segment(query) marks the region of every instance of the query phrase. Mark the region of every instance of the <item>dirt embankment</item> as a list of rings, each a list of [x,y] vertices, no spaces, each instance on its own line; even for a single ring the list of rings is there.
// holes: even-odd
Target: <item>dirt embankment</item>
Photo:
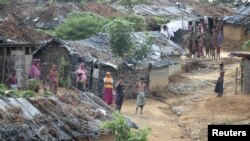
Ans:
[[[1,37],[12,40],[22,42],[34,42],[46,40],[50,38],[48,35],[38,32],[33,29],[29,27],[27,27],[23,25],[21,25],[14,21],[10,20],[2,23],[0,23],[0,37]]]

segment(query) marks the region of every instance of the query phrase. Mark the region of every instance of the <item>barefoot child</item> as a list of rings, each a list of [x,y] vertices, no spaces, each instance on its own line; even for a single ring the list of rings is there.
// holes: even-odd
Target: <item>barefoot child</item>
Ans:
[[[17,90],[17,81],[16,72],[14,72],[11,77],[9,77],[6,81],[6,82],[11,89]]]
[[[122,76],[120,76],[120,78],[118,82],[117,82],[115,86],[116,90],[116,97],[115,102],[117,106],[117,109],[120,113],[121,111],[122,105],[123,103],[124,91],[126,88],[125,84],[123,79],[125,78]]]
[[[142,114],[143,108],[146,102],[145,93],[146,87],[147,89],[147,85],[144,81],[144,78],[142,78],[141,77],[140,82],[139,82],[135,85],[135,89],[136,87],[138,91],[137,100],[136,115],[138,111],[138,108],[141,108],[140,113],[141,114]]]

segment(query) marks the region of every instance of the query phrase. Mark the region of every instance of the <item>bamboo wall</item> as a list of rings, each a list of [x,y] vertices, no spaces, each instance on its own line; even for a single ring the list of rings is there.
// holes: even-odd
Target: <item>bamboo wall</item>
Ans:
[[[125,82],[128,88],[126,92],[125,93],[127,98],[135,98],[136,96],[136,92],[133,88],[135,84],[139,81],[141,77],[148,79],[148,69],[131,69],[127,67],[123,68],[122,71],[118,71],[112,67],[104,64],[95,64],[92,62],[85,62],[85,60],[81,60],[79,56],[74,56],[70,55],[67,49],[55,43],[52,44],[50,44],[45,48],[41,49],[36,53],[34,54],[34,58],[37,58],[41,60],[41,69],[42,77],[46,77],[49,71],[51,64],[54,63],[58,66],[59,64],[59,57],[60,59],[63,55],[65,59],[65,60],[69,62],[69,66],[65,68],[66,75],[65,73],[65,78],[69,78],[70,82],[69,86],[76,86],[75,81],[76,83],[76,76],[74,72],[78,69],[79,65],[84,62],[85,65],[88,72],[87,88],[89,88],[91,92],[92,92],[101,98],[103,97],[103,93],[104,91],[103,89],[104,85],[103,80],[105,76],[107,71],[111,72],[111,74],[114,80],[114,84],[116,83],[119,78],[119,75],[123,74],[125,81]],[[98,70],[98,76],[97,78],[93,76],[93,69]]]
[[[223,26],[223,29],[225,40],[239,41],[243,41],[248,40],[250,39],[250,35],[249,35],[245,33],[246,29],[246,27],[242,25],[235,25],[227,24]]]

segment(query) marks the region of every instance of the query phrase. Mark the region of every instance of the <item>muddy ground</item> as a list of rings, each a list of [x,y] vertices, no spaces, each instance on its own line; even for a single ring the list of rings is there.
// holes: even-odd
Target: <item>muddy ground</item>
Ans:
[[[176,88],[176,93],[170,92],[165,92],[161,93],[161,100],[148,99],[143,114],[135,115],[135,100],[126,100],[123,106],[122,113],[123,113],[141,127],[148,127],[153,130],[149,136],[149,141],[189,141],[198,140],[203,141],[207,141],[207,124],[246,124],[250,123],[250,95],[244,94],[239,94],[235,95],[235,71],[239,64],[241,59],[233,58],[228,58],[228,53],[222,53],[222,61],[213,61],[209,59],[204,59],[202,62],[207,66],[204,68],[199,68],[188,73],[181,74],[182,76],[174,78],[172,81],[173,88]],[[213,91],[217,79],[219,74],[218,65],[220,62],[224,62],[226,71],[224,84],[225,86],[225,92],[223,97],[217,97]],[[177,91],[185,91],[185,93],[178,94]]]

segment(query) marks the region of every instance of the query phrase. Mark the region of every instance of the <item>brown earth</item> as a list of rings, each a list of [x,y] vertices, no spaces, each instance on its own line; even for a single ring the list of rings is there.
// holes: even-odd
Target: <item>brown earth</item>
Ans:
[[[106,5],[95,3],[88,3],[90,4],[85,4],[84,6],[87,11],[96,13],[102,16],[107,17],[116,17],[121,15],[122,13],[112,7],[108,5]]]
[[[152,131],[149,136],[149,141],[177,141],[202,140],[207,141],[207,124],[233,124],[240,123],[242,124],[250,121],[250,110],[249,106],[250,102],[250,95],[240,94],[235,95],[235,68],[239,66],[239,59],[226,58],[228,53],[223,53],[222,56],[226,65],[225,67],[227,70],[225,76],[225,92],[223,97],[217,97],[213,91],[214,89],[214,83],[211,85],[207,85],[185,95],[173,95],[167,92],[164,94],[167,99],[162,102],[150,99],[147,100],[143,115],[135,115],[135,100],[126,100],[123,106],[122,112],[142,128],[148,127],[152,129]],[[213,69],[207,72],[187,73],[182,75],[179,80],[177,77],[173,82],[178,83],[183,82],[192,84],[194,82],[200,80],[211,82],[216,82],[218,75],[218,69]],[[176,115],[172,110],[174,106],[178,107],[182,107],[183,110],[180,116]],[[215,62],[210,60],[205,61],[205,63],[217,66],[220,61]]]
[[[14,21],[11,20],[0,23],[0,36],[4,36],[2,37],[7,38],[15,41],[26,42],[34,42],[41,41],[49,39],[49,36],[40,32],[36,31],[33,29],[32,28],[21,25],[17,25],[19,24]]]

